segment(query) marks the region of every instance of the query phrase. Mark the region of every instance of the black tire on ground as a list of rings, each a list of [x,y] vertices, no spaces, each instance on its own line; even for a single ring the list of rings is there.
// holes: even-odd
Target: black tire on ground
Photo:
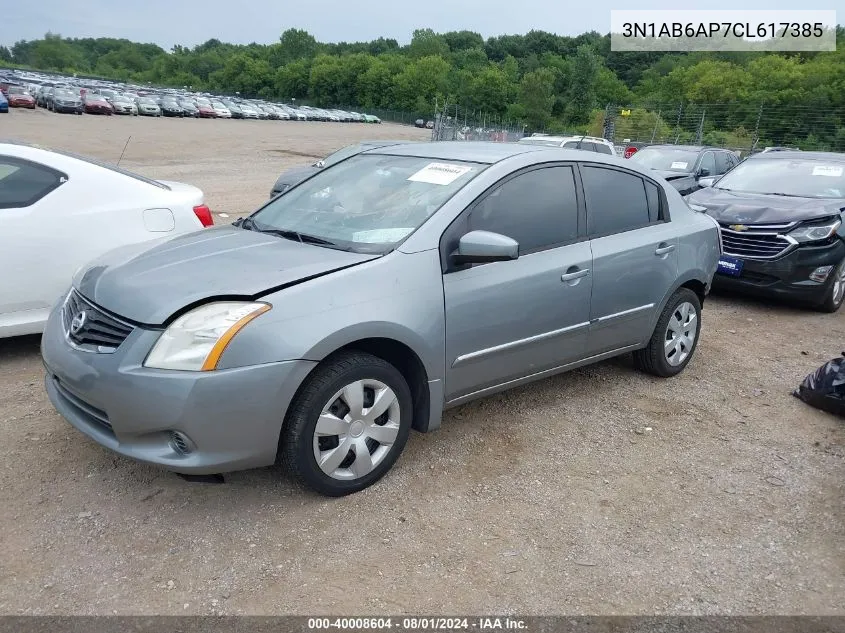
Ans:
[[[636,368],[644,372],[660,377],[671,377],[680,374],[693,357],[699,340],[701,325],[701,305],[698,295],[688,288],[680,288],[670,298],[659,318],[648,344],[645,348],[635,351],[633,355]],[[678,308],[685,303],[690,303],[694,308],[696,313],[695,336],[692,347],[684,360],[677,365],[670,364],[666,357],[665,349],[667,330],[670,321]]]
[[[400,456],[410,433],[413,412],[412,395],[404,377],[393,365],[378,357],[362,352],[341,352],[323,361],[308,377],[288,410],[280,437],[279,457],[299,482],[326,496],[339,497],[363,490],[383,477]],[[400,409],[400,418],[398,434],[391,450],[373,470],[365,476],[352,480],[341,480],[330,477],[321,470],[314,455],[313,440],[316,424],[323,408],[333,395],[350,383],[365,379],[375,379],[389,386],[397,396]]]
[[[845,267],[845,260],[842,260],[831,272],[832,281],[823,301],[817,306],[818,310],[827,313],[833,313],[838,311],[845,301],[845,292],[836,300],[834,294],[835,280],[842,273],[842,268]]]

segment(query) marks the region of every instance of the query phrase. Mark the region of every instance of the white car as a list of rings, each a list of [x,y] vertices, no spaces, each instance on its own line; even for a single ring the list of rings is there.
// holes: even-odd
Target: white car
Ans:
[[[211,212],[204,202],[203,192],[194,186],[168,181],[155,181],[91,159],[24,144],[0,143],[0,305],[0,338],[41,332],[51,308],[69,288],[73,274],[84,264],[116,247],[153,241],[196,231],[213,224]]]
[[[584,136],[560,136],[542,135],[538,134],[522,138],[517,141],[521,144],[536,145],[555,147],[578,149],[611,155],[618,155],[612,142],[600,137]]]
[[[211,102],[211,106],[214,110],[218,118],[232,118],[232,113],[225,105],[218,101]]]

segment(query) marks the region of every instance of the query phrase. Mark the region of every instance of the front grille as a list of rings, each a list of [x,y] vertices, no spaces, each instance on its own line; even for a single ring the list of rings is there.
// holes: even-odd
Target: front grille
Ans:
[[[748,259],[775,259],[787,253],[796,245],[795,241],[782,234],[782,232],[791,228],[795,224],[775,225],[750,225],[744,230],[736,230],[729,227],[738,225],[719,224],[725,254]]]
[[[65,333],[70,341],[81,348],[91,351],[103,353],[109,353],[115,351],[134,329],[134,327],[107,314],[82,297],[76,290],[72,290],[65,301],[62,314]]]

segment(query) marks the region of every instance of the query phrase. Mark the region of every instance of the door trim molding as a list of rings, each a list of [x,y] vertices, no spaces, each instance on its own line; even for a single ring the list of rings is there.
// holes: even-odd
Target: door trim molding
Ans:
[[[552,338],[590,326],[590,322],[583,322],[566,327],[525,338],[512,341],[495,346],[468,353],[457,357],[453,362],[451,366],[453,368],[494,354]]]
[[[619,355],[640,348],[640,344],[632,344],[575,361],[491,386],[451,399],[445,403],[444,408],[452,408],[466,402],[538,380],[552,375]]]
[[[655,306],[654,302],[649,304],[637,307],[593,319],[590,323],[593,324],[607,321],[632,314],[642,311],[651,309]]]

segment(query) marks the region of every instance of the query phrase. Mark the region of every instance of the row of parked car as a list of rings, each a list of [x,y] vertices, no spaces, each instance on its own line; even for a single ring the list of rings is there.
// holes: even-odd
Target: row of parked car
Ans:
[[[382,123],[380,118],[374,115],[335,109],[328,109],[268,102],[264,100],[246,99],[163,89],[157,90],[135,86],[126,86],[103,82],[76,83],[65,80],[39,79],[29,77],[27,81],[17,77],[0,79],[0,93],[5,95],[0,104],[0,111],[8,111],[8,107],[43,108],[55,112],[79,114],[113,114],[149,116],[270,120]]]

